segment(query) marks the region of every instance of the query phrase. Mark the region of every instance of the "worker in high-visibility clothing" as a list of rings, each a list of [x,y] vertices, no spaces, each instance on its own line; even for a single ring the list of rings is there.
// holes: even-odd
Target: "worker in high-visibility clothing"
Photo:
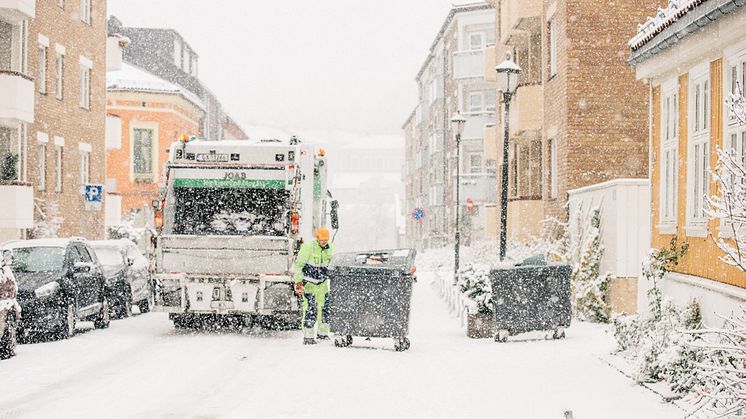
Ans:
[[[333,247],[329,242],[330,234],[328,229],[321,227],[315,233],[315,240],[311,243],[305,243],[301,246],[294,265],[295,294],[303,296],[302,315],[303,344],[316,344],[316,327],[318,324],[318,339],[329,339],[330,328],[328,322],[328,306],[326,305],[329,288],[328,268],[333,254]]]

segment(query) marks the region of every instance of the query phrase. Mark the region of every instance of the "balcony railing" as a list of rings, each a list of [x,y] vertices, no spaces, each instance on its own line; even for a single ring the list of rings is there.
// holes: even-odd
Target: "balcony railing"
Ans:
[[[22,21],[35,18],[35,0],[0,0],[0,17],[4,20],[16,25],[21,23]]]
[[[475,78],[480,78],[484,77],[485,55],[482,50],[477,50],[473,51],[463,51],[454,53],[453,59],[454,71],[454,79]]]
[[[34,123],[34,102],[35,96],[33,79],[30,77],[18,72],[6,70],[0,70],[0,90],[3,94],[0,95],[0,124],[4,123],[14,125],[19,122]]]
[[[31,185],[27,183],[12,181],[0,181],[0,194],[3,198],[0,202],[0,229],[26,229],[33,228],[33,215],[34,211],[33,204],[33,189]]]

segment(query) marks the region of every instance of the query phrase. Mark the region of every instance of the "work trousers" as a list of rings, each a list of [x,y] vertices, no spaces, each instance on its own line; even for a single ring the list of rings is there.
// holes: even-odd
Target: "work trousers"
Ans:
[[[328,304],[329,281],[327,280],[320,284],[305,282],[304,287],[302,310],[302,329],[305,338],[315,338],[316,334],[316,326],[318,323],[318,335],[328,335],[330,331],[328,320]]]

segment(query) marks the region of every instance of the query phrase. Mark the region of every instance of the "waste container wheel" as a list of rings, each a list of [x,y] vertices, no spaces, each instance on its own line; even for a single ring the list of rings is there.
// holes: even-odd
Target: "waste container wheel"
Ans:
[[[561,339],[565,338],[566,334],[565,333],[565,329],[563,328],[559,328],[554,330],[553,335],[552,334],[553,339]]]
[[[395,350],[398,352],[407,351],[410,347],[410,340],[406,337],[395,338]]]
[[[510,334],[508,330],[501,329],[500,331],[499,329],[495,335],[495,342],[499,342],[502,343],[507,342],[508,338]]]
[[[353,339],[351,335],[337,335],[336,334],[334,343],[336,347],[348,347],[352,345],[353,341]]]

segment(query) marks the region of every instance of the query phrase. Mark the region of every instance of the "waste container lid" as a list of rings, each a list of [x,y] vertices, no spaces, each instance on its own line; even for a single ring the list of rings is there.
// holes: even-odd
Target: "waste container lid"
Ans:
[[[381,250],[341,253],[334,255],[331,262],[330,267],[353,267],[380,268],[400,270],[406,273],[410,271],[413,267],[416,254],[415,249],[392,249],[388,250]]]

